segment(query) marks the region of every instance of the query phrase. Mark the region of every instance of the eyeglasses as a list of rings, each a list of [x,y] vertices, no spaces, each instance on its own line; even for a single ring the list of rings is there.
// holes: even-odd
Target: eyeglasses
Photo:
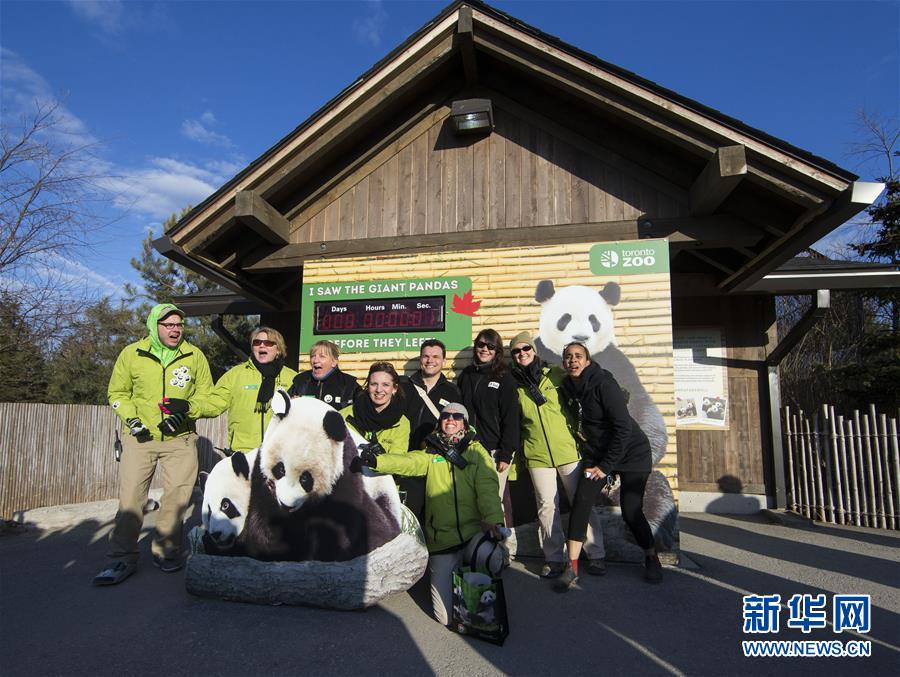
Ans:
[[[496,351],[497,347],[495,344],[483,341],[475,341],[475,349],[486,349],[490,351]]]
[[[183,323],[170,323],[158,322],[158,324],[168,330],[179,329],[183,329],[184,325]]]
[[[258,347],[262,346],[269,347],[273,347],[276,345],[275,341],[264,339],[253,339],[252,344],[253,347]]]
[[[465,415],[461,413],[453,412],[442,412],[440,416],[440,420],[446,420],[451,419],[458,421],[465,421]]]
[[[523,352],[531,352],[533,349],[531,345],[526,344],[519,348],[515,348],[511,349],[510,353],[513,357]]]

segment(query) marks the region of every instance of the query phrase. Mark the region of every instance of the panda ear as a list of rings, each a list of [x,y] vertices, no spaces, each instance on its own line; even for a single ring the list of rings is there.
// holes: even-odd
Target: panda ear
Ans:
[[[201,489],[201,493],[205,492],[205,487],[207,480],[209,476],[209,472],[205,471],[201,471],[199,474],[199,484]]]
[[[291,407],[290,397],[284,389],[279,388],[271,401],[271,407],[274,413],[279,419],[283,419],[289,412]]]
[[[230,458],[232,467],[236,475],[242,475],[245,479],[249,479],[250,470],[246,454],[241,452],[234,452]]]
[[[346,436],[347,432],[346,424],[342,416],[336,410],[329,410],[324,417],[323,424],[324,430],[327,436],[334,441],[339,442],[343,442]]]
[[[538,283],[535,294],[535,300],[542,304],[544,303],[554,296],[555,292],[554,286],[552,280],[543,280]]]
[[[599,293],[602,298],[606,301],[608,305],[613,306],[617,305],[620,301],[621,291],[620,286],[615,282],[612,281],[607,283]]]

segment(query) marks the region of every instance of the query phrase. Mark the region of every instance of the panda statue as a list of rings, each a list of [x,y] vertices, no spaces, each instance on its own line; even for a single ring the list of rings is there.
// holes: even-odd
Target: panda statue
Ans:
[[[349,469],[359,454],[342,416],[330,406],[311,397],[291,399],[285,391],[278,390],[272,402],[274,412],[251,471],[248,516],[238,542],[250,557],[267,561],[347,561],[366,554],[395,538],[400,532],[400,504],[390,476],[366,476]]]
[[[209,473],[200,472],[200,482],[203,498],[201,509],[203,551],[208,554],[237,556],[245,554],[238,540],[246,521],[250,500],[250,478],[251,468],[256,464],[257,449],[246,453],[237,452],[226,458],[220,460]]]
[[[564,346],[574,341],[583,343],[591,354],[592,360],[613,374],[618,383],[628,394],[628,411],[647,436],[651,446],[653,466],[658,464],[666,452],[667,432],[662,414],[641,382],[636,369],[616,344],[615,325],[612,309],[621,300],[621,287],[611,280],[599,291],[586,286],[576,285],[555,289],[552,280],[541,280],[536,287],[535,299],[541,306],[538,335],[534,341],[538,356],[549,363],[560,364]],[[673,493],[664,475],[658,471],[653,471],[648,479],[644,501],[644,512],[654,531],[658,545],[662,548],[670,548],[674,542],[676,513]],[[618,506],[618,488],[609,495],[613,504]]]

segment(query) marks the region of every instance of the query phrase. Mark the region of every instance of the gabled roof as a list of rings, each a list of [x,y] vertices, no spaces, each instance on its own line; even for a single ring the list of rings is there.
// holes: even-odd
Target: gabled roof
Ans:
[[[547,105],[546,100],[564,101],[572,113],[563,123],[579,134],[595,134],[600,120],[613,131],[599,142],[615,143],[619,136],[632,146],[612,149],[626,156],[641,145],[654,149],[636,160],[690,194],[693,214],[697,217],[743,219],[760,234],[749,246],[709,249],[695,255],[713,267],[723,291],[742,291],[869,204],[880,192],[880,184],[855,184],[856,176],[832,163],[570,45],[481,2],[459,0],[449,6],[173,226],[157,248],[231,288],[278,307],[279,300],[266,292],[257,274],[259,260],[274,256],[301,262],[306,255],[329,255],[328,233],[320,251],[291,242],[291,211],[333,173],[358,161],[360,154],[400,133],[403,122],[444,108],[451,97],[476,90],[495,91],[529,106]],[[654,217],[654,235],[686,231]],[[698,249],[704,247],[705,225],[686,235]],[[766,206],[753,218],[749,217],[759,204]]]

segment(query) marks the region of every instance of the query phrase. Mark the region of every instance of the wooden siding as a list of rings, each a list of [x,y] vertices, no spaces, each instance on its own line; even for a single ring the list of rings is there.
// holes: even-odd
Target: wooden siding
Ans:
[[[118,496],[118,465],[114,458],[113,443],[115,429],[122,435],[120,422],[110,407],[85,405],[58,405],[19,403],[0,403],[0,518],[14,518],[17,513],[40,507],[112,499]],[[200,420],[197,425],[200,442],[200,470],[209,470],[218,458],[213,446],[223,446],[227,438],[227,419],[224,415],[216,419]],[[160,487],[159,470],[151,487]]]
[[[634,219],[644,215],[673,217],[688,215],[687,193],[661,189],[651,176],[634,176],[600,157],[602,149],[592,148],[590,142],[580,146],[572,133],[564,139],[535,120],[528,121],[495,106],[495,132],[482,138],[454,136],[447,117],[438,120],[392,155],[360,170],[361,177],[338,196],[332,191],[300,210],[290,238],[295,244],[330,240],[456,232],[504,228]]]
[[[673,298],[673,317],[675,326],[681,328],[715,326],[721,327],[727,348],[728,430],[677,430],[679,487],[684,491],[722,492],[720,485],[728,487],[723,491],[735,493],[739,483],[741,493],[766,493],[767,470],[763,459],[770,454],[769,445],[768,403],[764,401],[767,375],[765,361],[769,339],[766,329],[774,322],[774,305],[771,297]]]

